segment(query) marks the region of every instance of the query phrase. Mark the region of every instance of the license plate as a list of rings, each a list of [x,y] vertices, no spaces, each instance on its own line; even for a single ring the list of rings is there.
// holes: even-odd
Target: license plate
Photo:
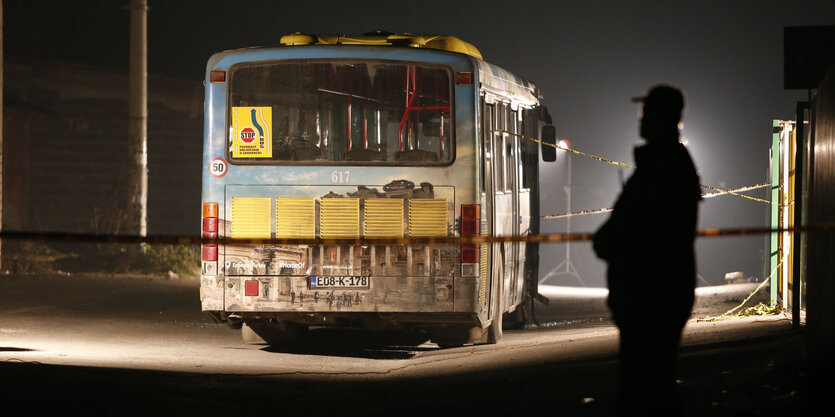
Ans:
[[[309,276],[309,285],[310,289],[324,289],[343,288],[366,289],[370,288],[370,276]]]

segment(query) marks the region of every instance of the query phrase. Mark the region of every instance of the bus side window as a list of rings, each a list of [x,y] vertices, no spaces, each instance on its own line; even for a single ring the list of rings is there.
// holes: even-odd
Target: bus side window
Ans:
[[[505,158],[504,151],[504,134],[496,132],[503,127],[502,119],[503,109],[503,104],[497,103],[491,119],[492,124],[491,129],[494,140],[493,146],[494,160],[493,158],[494,165],[493,166],[495,174],[494,192],[504,191],[504,186],[505,182],[504,175]]]
[[[538,148],[536,143],[526,139],[521,141],[520,147],[522,152],[520,160],[523,164],[522,171],[522,179],[521,186],[524,188],[531,189],[535,188],[533,182],[537,171],[539,158],[537,153]],[[527,137],[537,137],[537,119],[529,109],[522,112],[523,118],[521,125],[521,134]]]
[[[510,191],[514,189],[515,179],[515,173],[517,170],[515,145],[517,137],[506,133],[505,138],[505,161],[506,165],[505,174],[506,175],[505,190]],[[514,133],[517,133],[516,124],[516,111],[513,111],[509,106],[505,106],[505,123],[504,130]]]
[[[494,136],[492,119],[494,111],[494,106],[491,104],[486,104],[482,96],[481,103],[482,108],[483,146],[483,151],[485,154],[485,167],[494,165],[495,157],[492,148],[493,140]],[[488,175],[492,175],[492,168],[490,169],[485,169],[483,173],[483,188],[486,192],[490,192],[490,186],[492,182]],[[491,154],[488,159],[487,154]]]
[[[515,161],[516,182],[518,189],[526,188],[524,180],[523,166],[526,156],[524,151],[525,147],[525,141],[522,137],[516,136],[514,147],[516,156]],[[515,113],[514,116],[514,132],[517,134],[523,134],[523,119],[524,109],[520,107]]]

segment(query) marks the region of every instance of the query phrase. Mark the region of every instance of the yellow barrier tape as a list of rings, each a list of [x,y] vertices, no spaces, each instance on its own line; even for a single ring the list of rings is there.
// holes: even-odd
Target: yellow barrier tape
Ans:
[[[581,215],[594,214],[598,214],[612,211],[612,208],[600,208],[602,209],[586,210],[558,214],[544,215],[540,217],[544,219],[552,219],[570,217]],[[725,192],[720,192],[708,194],[702,194],[702,198],[711,198],[723,195],[726,195],[733,192],[747,191],[772,185],[770,183],[757,184],[757,185],[741,187]],[[785,205],[787,206],[793,204],[793,201]]]
[[[725,190],[705,185],[701,185],[701,187],[713,190],[719,192],[710,196],[713,196],[725,194],[729,194],[760,202],[768,204],[775,205],[779,206],[779,203],[777,203],[763,199],[758,198],[745,195],[729,190]]]
[[[541,218],[548,219],[552,219],[569,217],[581,215],[594,214],[609,212],[613,210],[612,208],[601,208],[603,209],[591,210],[587,210],[558,214],[547,215],[541,216]]]
[[[770,273],[768,277],[764,279],[762,283],[737,306],[719,316],[709,317],[704,317],[696,320],[699,322],[709,322],[723,320],[729,318],[733,312],[741,308],[747,302],[761,289],[768,283],[769,283],[772,277],[779,269],[782,264],[782,259]],[[737,317],[746,316],[762,313],[763,314],[776,314],[780,312],[781,308],[774,306],[767,307],[761,303],[754,307],[750,307],[741,313],[736,314]]]
[[[614,165],[634,169],[635,167],[624,163],[608,159],[594,155],[567,148],[562,147],[555,144],[550,144],[534,138],[500,129],[495,132],[503,133],[515,136],[562,150],[594,159],[600,161]],[[701,187],[713,190],[719,192],[717,195],[722,194],[729,194],[760,202],[779,206],[779,204],[766,200],[737,193],[735,190],[726,190],[705,185],[700,185]],[[745,189],[749,187],[741,187]]]
[[[728,194],[732,192],[742,192],[762,188],[769,186],[772,186],[772,183],[768,182],[766,183],[762,183],[750,186],[739,187],[737,188],[722,192],[708,193],[710,194],[704,193],[702,194],[702,198],[711,198]]]
[[[607,163],[628,168],[635,168],[635,167],[624,163],[604,158],[594,155],[578,151],[573,149],[567,148],[562,147],[557,145],[544,142],[534,138],[529,137],[519,134],[511,132],[501,129],[495,131],[498,132],[508,134],[549,146],[565,151],[579,155],[585,156],[594,159]]]
[[[511,242],[550,243],[576,241],[588,241],[593,239],[594,233],[518,235],[514,236],[464,236],[389,238],[333,238],[329,239],[317,238],[239,238],[221,237],[213,239],[194,236],[147,236],[44,232],[28,232],[2,231],[0,235],[0,239],[22,239],[46,241],[70,241],[124,244],[152,243],[173,244],[200,244],[301,245],[449,245]],[[768,234],[769,233],[835,231],[835,223],[822,223],[797,227],[781,228],[773,228],[767,227],[757,228],[699,229],[695,235],[702,237],[711,237]]]

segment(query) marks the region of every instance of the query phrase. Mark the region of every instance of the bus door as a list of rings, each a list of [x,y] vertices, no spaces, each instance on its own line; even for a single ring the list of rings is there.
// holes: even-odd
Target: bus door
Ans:
[[[530,234],[530,191],[525,186],[522,162],[524,157],[523,152],[523,139],[518,136],[511,135],[509,138],[512,151],[512,157],[508,162],[508,169],[513,175],[513,235],[522,236]],[[526,242],[513,242],[512,254],[513,266],[513,272],[512,287],[509,297],[511,301],[507,306],[520,304],[524,297],[525,266],[526,256]],[[522,134],[522,120],[523,110],[520,106],[517,111],[510,109],[507,130],[516,134]]]
[[[483,128],[482,141],[483,147],[482,151],[483,159],[483,213],[486,213],[487,225],[486,235],[497,235],[496,216],[496,155],[494,143],[499,136],[496,132],[496,114],[495,105],[485,103],[482,95],[482,118]],[[485,300],[489,301],[499,294],[498,290],[502,275],[502,263],[500,247],[501,243],[484,244],[487,248],[487,258],[490,262],[488,266],[489,280],[484,286]],[[492,302],[488,302],[488,317],[495,317]]]
[[[504,134],[504,141],[505,151],[504,155],[506,183],[505,190],[510,193],[509,234],[516,236],[520,234],[520,221],[521,217],[519,191],[520,187],[519,168],[520,164],[519,139],[516,135]],[[519,284],[523,275],[519,275],[520,242],[507,242],[505,248],[505,270],[510,269],[506,273],[505,279],[506,291],[505,307],[517,304],[520,293]],[[503,130],[518,134],[518,112],[506,105],[504,109],[505,118]]]
[[[496,133],[494,137],[493,149],[494,159],[494,204],[493,208],[494,234],[498,236],[512,236],[518,232],[518,219],[517,198],[514,193],[516,180],[514,136],[504,133]],[[516,252],[518,245],[514,242],[502,242],[494,246],[494,257],[500,262],[497,269],[502,285],[503,306],[510,306],[515,298]],[[513,114],[507,104],[497,102],[494,117],[496,130],[512,131],[514,123]]]

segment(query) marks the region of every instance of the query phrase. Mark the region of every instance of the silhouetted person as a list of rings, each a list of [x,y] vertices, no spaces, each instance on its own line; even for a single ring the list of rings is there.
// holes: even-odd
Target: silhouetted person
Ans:
[[[696,273],[694,247],[700,192],[699,178],[688,151],[679,141],[679,125],[684,105],[684,95],[675,87],[660,85],[652,87],[647,95],[632,100],[643,104],[639,135],[648,143],[633,150],[637,168],[624,186],[609,220],[594,234],[594,249],[597,255],[608,262],[607,281],[609,289],[608,304],[620,332],[620,356],[621,372],[618,399],[618,415],[673,416],[680,414],[676,385],[675,367],[681,334],[693,306]]]

